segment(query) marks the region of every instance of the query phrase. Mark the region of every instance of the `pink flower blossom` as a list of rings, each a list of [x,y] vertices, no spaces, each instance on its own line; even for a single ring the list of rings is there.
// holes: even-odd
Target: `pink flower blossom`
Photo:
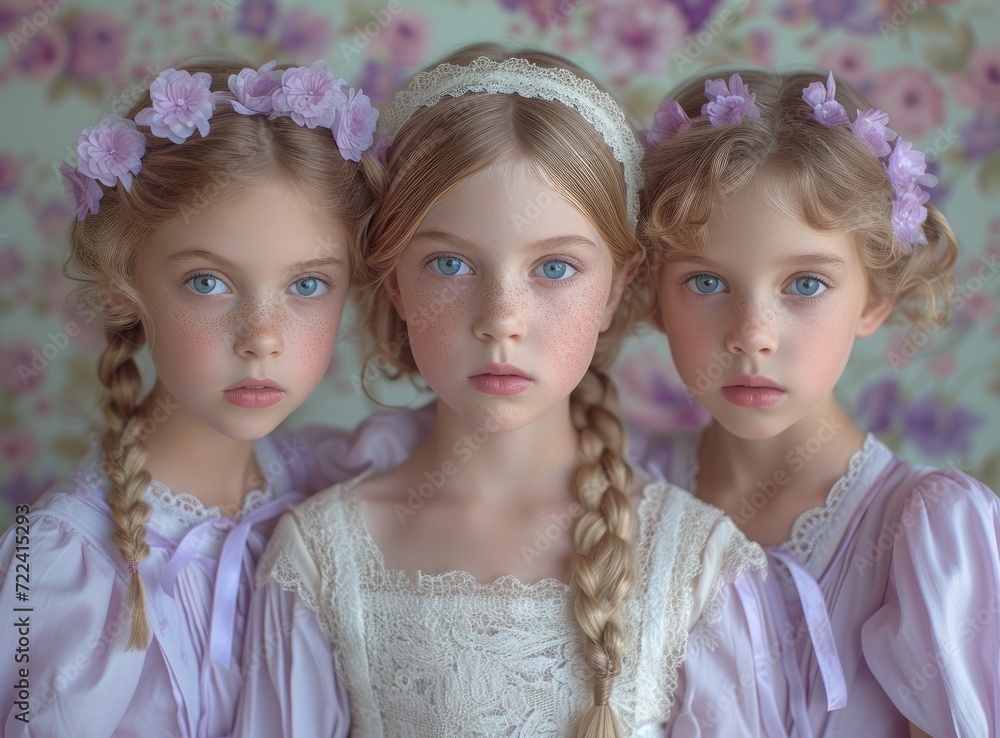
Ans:
[[[425,15],[415,10],[404,8],[391,18],[377,37],[373,45],[388,56],[390,65],[396,69],[410,69],[420,64],[427,55],[430,38],[430,21]]]
[[[991,295],[984,290],[981,290],[967,297],[962,311],[963,315],[972,321],[985,321],[991,318],[994,314],[996,310],[996,304]]]
[[[19,431],[8,431],[0,433],[0,455],[8,469],[15,470],[29,466],[38,457],[39,445],[35,432],[24,430]]]
[[[65,33],[62,29],[51,23],[39,29],[32,39],[12,42],[11,47],[15,53],[12,56],[13,65],[27,81],[35,83],[47,82],[63,70],[68,53],[69,48]]]
[[[141,170],[141,158],[145,152],[145,136],[137,130],[136,123],[122,118],[116,114],[108,114],[98,125],[84,129],[77,138],[76,147],[79,160],[78,169],[81,174],[96,180],[109,187],[114,187],[120,180],[127,191],[130,191],[133,176]]]
[[[755,104],[755,94],[751,93],[738,74],[732,74],[727,85],[723,79],[707,80],[705,84],[705,95],[709,102],[703,105],[700,113],[708,117],[713,126],[731,125],[739,123],[744,116],[760,117],[760,113]]]
[[[660,105],[653,118],[653,123],[646,140],[649,147],[654,148],[661,143],[686,130],[693,123],[679,103],[672,99],[665,99]]]
[[[150,127],[153,136],[167,138],[175,144],[181,144],[197,130],[203,138],[209,131],[209,121],[215,111],[215,99],[210,90],[211,76],[203,72],[193,74],[171,68],[160,73],[150,86],[151,107],[141,110],[134,119],[137,124]]]
[[[826,126],[848,123],[847,113],[840,103],[835,100],[836,87],[832,71],[830,72],[825,87],[822,82],[814,82],[810,84],[803,90],[802,97],[813,109],[813,119]]]
[[[868,46],[854,42],[849,42],[841,45],[829,48],[820,53],[818,60],[820,67],[830,69],[837,77],[853,85],[860,85],[866,81],[869,75],[871,52]]]
[[[953,353],[947,353],[932,357],[928,363],[928,370],[935,376],[942,378],[946,378],[953,373],[956,365],[956,360]]]
[[[665,3],[660,0],[596,0],[590,18],[592,49],[604,64],[609,75],[644,73],[649,74],[661,74],[665,72],[672,54],[682,47],[686,39],[687,19],[674,3]]]
[[[919,138],[941,125],[944,119],[944,94],[930,74],[923,70],[915,67],[904,66],[889,70],[877,78],[871,96],[877,107],[888,113],[895,129],[900,135],[912,138]]]
[[[273,71],[277,62],[272,60],[255,71],[249,68],[242,69],[238,75],[230,75],[228,84],[230,90],[236,99],[232,104],[234,109],[243,115],[262,114],[270,114],[273,110],[272,95],[274,91],[281,87],[280,74]]]
[[[303,7],[295,7],[286,14],[281,22],[278,44],[281,49],[297,56],[307,58],[323,57],[334,38],[334,32],[329,19],[325,14],[316,14]]]
[[[34,346],[22,340],[0,345],[0,383],[10,394],[18,394],[36,389],[43,380],[47,366],[47,361]]]
[[[957,100],[964,106],[983,110],[995,116],[1000,115],[1000,47],[993,46],[983,48],[974,53],[966,64],[964,72],[953,76],[952,80]]]
[[[325,62],[321,60],[316,62],[310,67],[298,67],[285,70],[282,75],[282,87],[274,92],[272,118],[286,115],[291,117],[295,123],[312,129],[318,126],[332,128],[337,111],[347,105],[347,98],[341,89],[347,82],[335,77],[326,66]]]
[[[369,98],[360,91],[356,92],[351,87],[345,106],[340,109],[337,116],[337,129],[335,137],[340,152],[344,159],[356,162],[360,160],[363,153],[372,145],[374,132],[379,112],[371,106]]]
[[[863,113],[858,109],[856,118],[852,126],[853,133],[868,149],[874,156],[879,158],[887,156],[892,152],[888,142],[894,140],[897,136],[895,131],[887,127],[889,115],[877,109],[871,109]]]
[[[81,80],[96,80],[109,76],[118,70],[128,54],[128,26],[110,13],[98,12],[86,12],[77,16],[69,31],[70,55],[66,70],[70,77]]]

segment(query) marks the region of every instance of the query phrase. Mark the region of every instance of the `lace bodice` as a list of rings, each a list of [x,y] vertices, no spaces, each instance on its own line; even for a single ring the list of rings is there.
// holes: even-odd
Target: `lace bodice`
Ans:
[[[350,485],[341,485],[307,501],[282,522],[259,569],[260,581],[276,580],[282,587],[296,592],[315,613],[334,647],[336,667],[350,695],[353,736],[563,736],[590,701],[580,633],[573,614],[571,587],[553,578],[526,585],[510,575],[485,585],[461,570],[434,575],[386,569],[382,555],[366,530],[364,503]],[[749,567],[764,567],[762,551],[742,538],[720,513],[670,484],[658,483],[647,486],[638,511],[637,585],[621,616],[627,633],[633,634],[611,697],[626,735],[657,735],[668,717],[689,630],[721,586]]]

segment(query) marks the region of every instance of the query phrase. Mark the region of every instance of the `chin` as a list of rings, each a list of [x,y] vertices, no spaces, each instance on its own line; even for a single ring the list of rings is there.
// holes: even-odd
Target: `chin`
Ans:
[[[748,416],[743,418],[733,417],[731,413],[721,414],[713,414],[713,419],[727,430],[732,435],[745,440],[765,440],[776,437],[790,426],[777,418],[771,418],[761,417],[758,410],[753,417]]]

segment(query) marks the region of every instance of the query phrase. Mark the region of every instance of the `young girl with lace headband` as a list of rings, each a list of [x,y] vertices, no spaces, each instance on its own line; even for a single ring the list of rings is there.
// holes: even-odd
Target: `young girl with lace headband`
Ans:
[[[797,735],[866,735],[996,736],[1000,725],[1000,552],[1000,500],[984,485],[955,469],[937,469],[907,462],[855,425],[833,395],[856,338],[869,336],[891,315],[920,324],[945,320],[953,282],[950,272],[958,248],[951,228],[924,191],[937,181],[925,171],[924,156],[890,130],[888,117],[830,76],[741,71],[728,79],[692,79],[659,108],[650,138],[640,235],[654,256],[655,322],[666,334],[680,377],[713,419],[698,432],[649,438],[634,447],[641,467],[684,487],[727,513],[748,537],[765,546],[770,562],[762,619],[780,643],[758,659],[779,663],[785,676],[773,688],[786,693],[788,710],[772,719],[793,727]],[[712,680],[723,694],[741,676],[704,669],[693,651],[686,667],[691,678]],[[709,720],[710,704],[692,706],[692,720]]]
[[[369,464],[387,466],[375,426],[354,441],[336,434],[269,435],[319,384],[329,365],[350,282],[354,238],[371,211],[372,199],[357,164],[370,142],[377,114],[361,92],[346,88],[322,63],[280,70],[272,62],[256,70],[217,63],[161,72],[131,109],[85,129],[75,142],[78,161],[61,169],[76,209],[66,273],[82,283],[81,305],[105,328],[108,343],[99,361],[106,429],[71,481],[50,493],[36,510],[19,510],[18,522],[0,541],[0,600],[9,616],[1,629],[2,734],[6,736],[228,735],[242,675],[242,633],[255,561],[264,548],[265,523],[314,490],[358,473]],[[136,355],[147,346],[156,376],[151,392],[144,393]]]
[[[745,570],[763,565],[763,556],[722,514],[663,481],[645,485],[631,473],[608,370],[630,318],[629,277],[644,257],[635,235],[642,149],[622,108],[563,59],[534,51],[508,55],[493,47],[474,46],[415,76],[382,116],[380,127],[391,140],[382,166],[366,167],[379,203],[363,244],[365,316],[381,357],[403,376],[420,377],[437,396],[431,429],[409,459],[385,474],[360,477],[320,493],[282,517],[261,563],[246,637],[247,649],[273,644],[247,683],[239,709],[242,735],[380,735],[585,736],[660,735],[675,715],[675,686],[690,631],[736,612]],[[718,634],[718,658],[753,668],[750,624],[742,619]],[[747,709],[730,711],[708,735],[764,735],[756,720],[758,695],[752,683],[746,688]],[[351,702],[334,705],[341,688]]]

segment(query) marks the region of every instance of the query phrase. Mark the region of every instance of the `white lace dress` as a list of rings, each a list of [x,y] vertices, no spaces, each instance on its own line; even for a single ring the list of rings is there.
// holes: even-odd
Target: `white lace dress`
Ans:
[[[323,491],[281,519],[258,569],[259,588],[252,604],[246,645],[265,655],[248,679],[240,709],[242,735],[346,735],[348,726],[342,688],[350,699],[350,736],[451,736],[566,736],[590,699],[579,630],[573,615],[571,587],[553,578],[526,585],[510,575],[484,585],[460,570],[434,575],[388,570],[366,527],[365,506],[351,482]],[[704,649],[718,649],[741,643],[749,656],[751,637],[745,632],[722,633],[723,604],[737,596],[731,589],[747,570],[764,566],[763,551],[743,537],[727,517],[666,482],[648,485],[638,510],[638,583],[624,610],[625,631],[632,635],[621,672],[611,697],[626,735],[661,735],[689,695],[677,695],[678,675],[695,624]],[[735,713],[705,735],[762,735],[755,726],[742,733],[743,717]]]

